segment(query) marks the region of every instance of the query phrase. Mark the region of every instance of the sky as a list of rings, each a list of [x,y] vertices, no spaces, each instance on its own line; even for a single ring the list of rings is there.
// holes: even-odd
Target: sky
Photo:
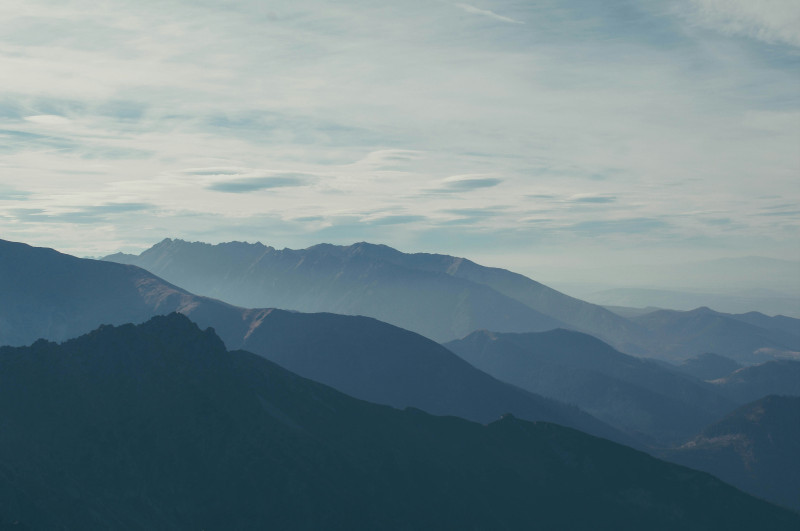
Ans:
[[[364,241],[387,244],[408,252],[441,252],[552,279],[569,270],[659,264],[755,255],[800,261],[800,3],[795,0],[634,0],[416,1],[137,1],[29,0],[0,3],[0,238],[49,247],[80,256],[100,256],[117,251],[138,252],[167,237],[210,242],[259,241],[278,248]]]

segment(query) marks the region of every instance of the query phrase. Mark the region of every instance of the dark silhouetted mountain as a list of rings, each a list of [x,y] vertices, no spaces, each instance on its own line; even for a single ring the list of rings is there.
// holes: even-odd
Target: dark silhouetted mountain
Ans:
[[[704,353],[688,359],[675,368],[681,372],[702,380],[713,380],[727,375],[741,368],[741,365],[729,358],[713,353]]]
[[[478,328],[488,327],[504,331],[538,331],[564,326],[559,320],[529,307],[488,287],[441,272],[427,271],[380,257],[392,249],[362,243],[347,247],[322,244],[303,250],[278,250],[258,244],[236,242],[214,245],[167,239],[138,256],[116,254],[106,260],[134,264],[197,294],[218,298],[242,307],[273,307],[309,312],[329,312],[352,315],[366,315],[419,333],[435,340],[447,340],[462,336]]]
[[[75,258],[47,249],[32,248],[26,245],[0,242],[0,287],[10,296],[0,299],[0,344],[20,345],[41,338],[59,341],[85,333],[101,324],[139,323],[155,315],[179,311],[204,327],[213,327],[230,349],[244,348],[280,363],[304,376],[316,379],[359,398],[397,407],[413,406],[436,414],[455,415],[481,422],[488,422],[508,412],[529,420],[548,420],[631,445],[636,444],[634,440],[576,408],[537,396],[497,380],[471,366],[438,344],[414,333],[369,318],[323,314],[305,314],[267,309],[247,310],[186,292],[135,266]]]
[[[714,352],[725,356],[743,364],[758,364],[788,352],[800,350],[800,337],[778,329],[768,329],[745,322],[703,307],[687,312],[661,310],[631,319],[651,332],[649,342],[652,351],[659,352],[665,359],[680,360],[706,352]]]
[[[790,360],[775,360],[758,365],[739,369],[724,377],[711,381],[722,393],[732,399],[742,403],[750,402],[771,394],[800,396],[800,361]]]
[[[713,474],[750,493],[776,503],[800,510],[800,406],[800,397],[786,397],[770,395],[741,407],[704,430],[695,439],[667,455],[669,459]]]
[[[483,331],[476,332],[459,341],[449,342],[445,346],[478,368],[502,380],[539,394],[577,405],[598,418],[627,432],[645,436],[653,444],[669,445],[682,441],[735,407],[735,403],[722,397],[712,386],[686,377],[656,363],[620,353],[607,344],[589,335],[560,329],[541,333],[505,334]]]
[[[529,423],[509,416],[486,426],[451,417],[435,417],[413,409],[401,411],[360,401],[294,374],[258,356],[242,351],[227,352],[213,330],[202,331],[182,315],[158,317],[140,326],[105,327],[60,345],[40,340],[30,347],[0,348],[0,417],[4,426],[0,444],[0,508],[4,522],[17,521],[36,529],[681,529],[798,529],[800,516],[747,495],[706,474],[658,460],[629,448],[549,423]]]

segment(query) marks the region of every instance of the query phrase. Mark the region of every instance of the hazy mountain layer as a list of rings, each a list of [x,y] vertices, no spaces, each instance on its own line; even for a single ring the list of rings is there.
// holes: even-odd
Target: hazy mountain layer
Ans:
[[[677,290],[634,288],[615,288],[586,294],[585,299],[604,306],[633,307],[655,306],[664,309],[686,311],[700,307],[710,307],[717,311],[737,314],[757,310],[771,315],[782,314],[796,317],[800,316],[800,299],[794,294],[783,294],[766,290],[753,290],[749,293],[729,294],[688,292]],[[733,281],[727,288],[741,285]]]
[[[367,315],[416,332],[438,341],[453,339],[483,327],[505,331],[545,330],[565,325],[556,318],[546,315],[488,287],[441,272],[427,271],[378,257],[384,248],[365,244],[344,247],[322,244],[303,250],[278,250],[258,244],[234,242],[214,246],[167,239],[138,256],[120,254],[109,256],[107,260],[138,265],[195,293],[213,297],[244,307],[273,307],[309,312],[329,312],[353,315]]]
[[[476,332],[462,340],[446,343],[447,347],[478,368],[502,380],[539,394],[578,405],[598,418],[628,432],[643,435],[656,445],[667,445],[682,441],[735,407],[735,403],[722,397],[711,385],[690,379],[651,361],[644,360],[621,353],[592,336],[567,330],[555,330],[547,332],[520,334],[502,334],[484,331]]]
[[[709,472],[754,495],[800,510],[800,410],[800,397],[767,396],[740,408],[703,430],[694,440],[667,455],[670,460]]]
[[[400,411],[355,400],[332,389],[297,376],[260,357],[242,351],[228,352],[212,331],[201,331],[184,317],[172,314],[138,326],[105,327],[62,345],[41,341],[29,348],[0,348],[0,414],[4,428],[0,446],[0,512],[4,521],[18,521],[35,529],[457,529],[797,529],[799,516],[746,495],[705,474],[654,459],[642,453],[553,424],[524,422],[509,416],[486,427],[451,417],[434,417],[416,410]]]
[[[789,355],[793,352],[800,351],[800,337],[779,328],[764,328],[706,308],[700,308],[687,312],[661,310],[631,319],[650,332],[649,343],[653,351],[657,351],[667,359],[680,360],[695,355],[707,352],[718,353],[746,365],[759,364],[778,356]]]
[[[800,396],[800,361],[788,360],[776,360],[759,365],[739,369],[728,375],[710,382],[723,394],[741,403],[753,401],[770,394]]]
[[[496,380],[476,369],[436,343],[411,332],[367,318],[319,314],[311,315],[269,309],[247,310],[186,292],[137,267],[101,261],[79,259],[50,250],[0,241],[0,287],[12,295],[0,299],[0,344],[24,345],[40,338],[59,341],[82,334],[100,325],[143,321],[152,316],[179,311],[204,327],[213,326],[229,348],[243,347],[360,398],[398,407],[414,406],[433,413],[455,415],[482,422],[490,422],[509,412],[526,419],[556,422],[628,444],[635,444],[632,439],[574,407],[548,400]]]
[[[688,359],[675,368],[681,372],[702,380],[712,380],[723,377],[741,368],[741,365],[729,358],[713,353],[704,353]]]
[[[774,320],[769,327],[717,313],[718,323],[709,323],[710,316],[699,310],[691,312],[656,312],[628,319],[599,306],[568,296],[524,276],[506,270],[481,266],[463,258],[433,254],[406,254],[386,246],[363,243],[346,246],[323,244],[300,250],[279,250],[259,244],[236,242],[214,245],[167,239],[138,255],[111,254],[107,260],[138,265],[188,290],[246,307],[275,307],[305,311],[368,315],[440,341],[459,339],[476,330],[485,329],[500,332],[535,332],[561,327],[591,333],[627,353],[677,361],[706,352],[715,352],[749,364],[764,362],[800,346],[800,336],[786,331]]]

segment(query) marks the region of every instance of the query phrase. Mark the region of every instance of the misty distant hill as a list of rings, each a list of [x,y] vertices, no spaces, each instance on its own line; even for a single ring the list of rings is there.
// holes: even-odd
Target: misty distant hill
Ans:
[[[759,365],[742,368],[723,377],[710,382],[723,394],[734,400],[743,403],[753,401],[770,394],[800,396],[800,361],[794,360],[774,360]]]
[[[0,519],[33,529],[577,529],[797,529],[800,516],[751,497],[706,474],[663,462],[625,447],[550,423],[528,423],[509,416],[486,426],[451,417],[435,417],[416,410],[400,411],[350,398],[330,388],[295,375],[258,356],[242,351],[227,352],[221,340],[210,330],[203,331],[180,315],[158,317],[140,326],[105,327],[61,345],[40,340],[31,347],[0,348],[0,414],[4,427],[0,445]]]
[[[112,254],[106,260],[137,265],[192,292],[221,299],[242,307],[271,307],[310,312],[325,312],[370,316],[422,334],[435,340],[449,340],[485,326],[504,331],[543,330],[564,326],[558,319],[544,314],[490,288],[441,272],[428,271],[383,258],[388,248],[366,244],[344,247],[322,244],[303,250],[278,250],[258,244],[234,242],[214,246],[167,239],[138,256]]]
[[[712,385],[689,379],[654,362],[632,357],[617,351],[607,344],[589,335],[565,330],[554,330],[548,332],[519,334],[478,331],[459,341],[450,342],[444,345],[478,368],[502,380],[539,394],[578,405],[598,418],[626,431],[644,436],[654,443],[662,446],[682,441],[735,407],[735,403],[722,397]]]
[[[712,351],[750,364],[772,359],[800,344],[800,337],[741,320],[729,321],[726,330],[699,322],[697,312],[651,313],[628,319],[599,306],[568,296],[531,279],[503,269],[482,266],[463,258],[428,253],[406,254],[386,246],[361,242],[350,246],[323,244],[300,250],[279,250],[259,244],[232,242],[215,245],[167,239],[138,255],[113,254],[105,260],[138,265],[188,290],[246,307],[275,307],[310,312],[328,312],[371,316],[440,341],[457,340],[476,330],[486,329],[498,332],[535,332],[558,328],[566,328],[593,334],[626,353],[677,361]]]
[[[785,315],[800,317],[800,298],[795,294],[784,294],[768,290],[749,291],[745,293],[731,294],[708,293],[646,288],[613,288],[584,295],[587,300],[607,307],[636,308],[651,306],[667,309],[686,311],[705,306],[724,313],[745,313],[755,310],[773,315]],[[734,287],[740,284],[732,283]]]
[[[800,398],[770,395],[743,406],[705,429],[694,439],[677,450],[665,454],[670,460],[711,473],[752,494],[800,511],[800,406]]]
[[[424,253],[406,254],[386,246],[360,243],[345,247],[323,244],[300,250],[279,250],[259,244],[235,242],[216,245],[167,239],[136,256],[119,254],[108,256],[106,260],[137,265],[191,291],[248,307],[274,307],[304,311],[367,315],[419,333],[438,341],[457,339],[477,329],[514,332],[541,331],[565,326],[597,334],[636,350],[637,326],[603,308],[572,298],[525,277],[502,269],[484,267],[462,258]]]
[[[138,267],[94,260],[80,259],[51,250],[0,241],[0,291],[10,295],[0,299],[0,344],[13,345],[29,344],[40,338],[59,341],[78,336],[102,324],[140,323],[155,315],[180,312],[204,327],[213,327],[230,349],[246,348],[304,375],[321,381],[357,397],[397,407],[413,406],[433,413],[455,415],[482,422],[488,422],[510,412],[524,419],[552,421],[629,444],[635,444],[632,439],[574,407],[548,400],[501,382],[476,369],[436,343],[416,334],[369,318],[320,314],[309,315],[272,309],[243,309],[205,297],[199,297],[172,285]]]
[[[741,365],[729,358],[713,353],[707,352],[686,360],[675,368],[679,371],[701,380],[713,380],[727,375],[741,368]]]
[[[705,308],[699,308],[686,312],[660,310],[630,319],[650,332],[648,340],[654,351],[658,351],[663,358],[675,360],[687,359],[687,354],[695,355],[707,352],[714,352],[732,359],[741,364],[758,364],[776,357],[789,355],[800,350],[800,336],[784,331],[780,327],[767,328]]]

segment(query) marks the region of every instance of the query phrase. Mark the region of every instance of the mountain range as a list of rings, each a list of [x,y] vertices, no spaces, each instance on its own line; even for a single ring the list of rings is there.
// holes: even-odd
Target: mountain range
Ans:
[[[178,311],[204,327],[213,327],[228,349],[244,349],[274,361],[288,369],[361,399],[401,408],[412,407],[439,415],[451,415],[487,424],[507,413],[529,420],[552,422],[639,448],[674,459],[664,447],[681,443],[744,402],[775,392],[793,393],[790,361],[778,361],[745,368],[708,382],[668,363],[632,357],[595,338],[573,330],[557,329],[542,333],[477,332],[460,343],[476,350],[469,363],[444,347],[416,333],[369,317],[324,313],[308,314],[271,308],[246,309],[192,293],[137,266],[79,258],[0,239],[0,344],[28,345],[40,338],[59,342],[81,335],[103,324],[141,323],[155,316]],[[746,333],[742,338],[760,337],[766,340],[793,336],[794,319],[748,314],[737,316],[705,310],[662,314],[667,328],[688,317],[695,322],[710,320],[709,337],[721,334],[738,323]],[[626,320],[638,333],[648,328],[631,320]],[[14,478],[14,470],[0,471],[0,477]],[[371,286],[370,266],[361,280]],[[588,408],[599,419],[565,402]],[[450,275],[439,272],[435,275],[445,283]],[[429,297],[435,297],[437,286],[431,283]],[[697,330],[685,337],[704,337]]]
[[[499,379],[533,392],[579,406],[598,418],[629,432],[642,436],[654,445],[667,445],[682,441],[735,407],[735,402],[724,398],[713,385],[689,379],[660,364],[621,353],[594,337],[577,332],[558,329],[546,332],[514,334],[477,331],[461,340],[450,342],[444,345],[476,367]]]
[[[0,241],[0,292],[10,294],[0,300],[0,345],[25,345],[42,338],[57,342],[83,334],[102,324],[140,323],[156,315],[180,311],[204,327],[213,327],[229,349],[245,348],[301,374],[321,381],[355,397],[398,407],[413,406],[435,414],[454,415],[485,423],[511,412],[523,419],[555,422],[634,446],[636,440],[572,406],[529,393],[481,372],[438,344],[414,333],[366,317],[300,313],[273,309],[243,309],[206,297],[198,297],[134,266],[77,258],[48,249]]]
[[[460,339],[473,331],[484,329],[499,332],[538,332],[560,327],[588,333],[606,341],[624,353],[677,361],[711,351],[751,365],[800,350],[800,327],[787,332],[784,325],[765,327],[752,321],[741,327],[741,320],[703,308],[690,312],[652,312],[630,319],[593,304],[566,295],[522,275],[498,268],[484,267],[464,258],[428,253],[406,254],[386,246],[362,242],[350,246],[318,245],[303,250],[277,249],[258,243],[231,242],[215,245],[166,239],[138,255],[115,253],[104,260],[139,266],[194,293],[221,299],[243,307],[273,307],[303,311],[366,315],[405,328],[440,342]]]
[[[650,344],[659,352],[661,358],[676,361],[685,359],[687,352],[701,353],[712,352],[723,355],[737,362],[748,365],[757,364],[782,356],[800,357],[800,320],[786,317],[772,318],[761,315],[760,319],[752,314],[747,314],[743,317],[717,312],[705,307],[689,311],[659,310],[635,317],[630,319],[648,331]]]
[[[172,314],[138,325],[106,326],[60,345],[40,339],[30,347],[0,347],[0,418],[3,424],[0,452],[0,520],[21,529],[464,529],[798,529],[800,516],[745,494],[704,473],[668,463],[611,442],[548,423],[530,423],[508,416],[486,426],[451,417],[437,417],[412,409],[402,411],[353,399],[325,386],[300,377],[259,356],[242,351],[228,352],[212,330],[202,330],[183,316]]]

